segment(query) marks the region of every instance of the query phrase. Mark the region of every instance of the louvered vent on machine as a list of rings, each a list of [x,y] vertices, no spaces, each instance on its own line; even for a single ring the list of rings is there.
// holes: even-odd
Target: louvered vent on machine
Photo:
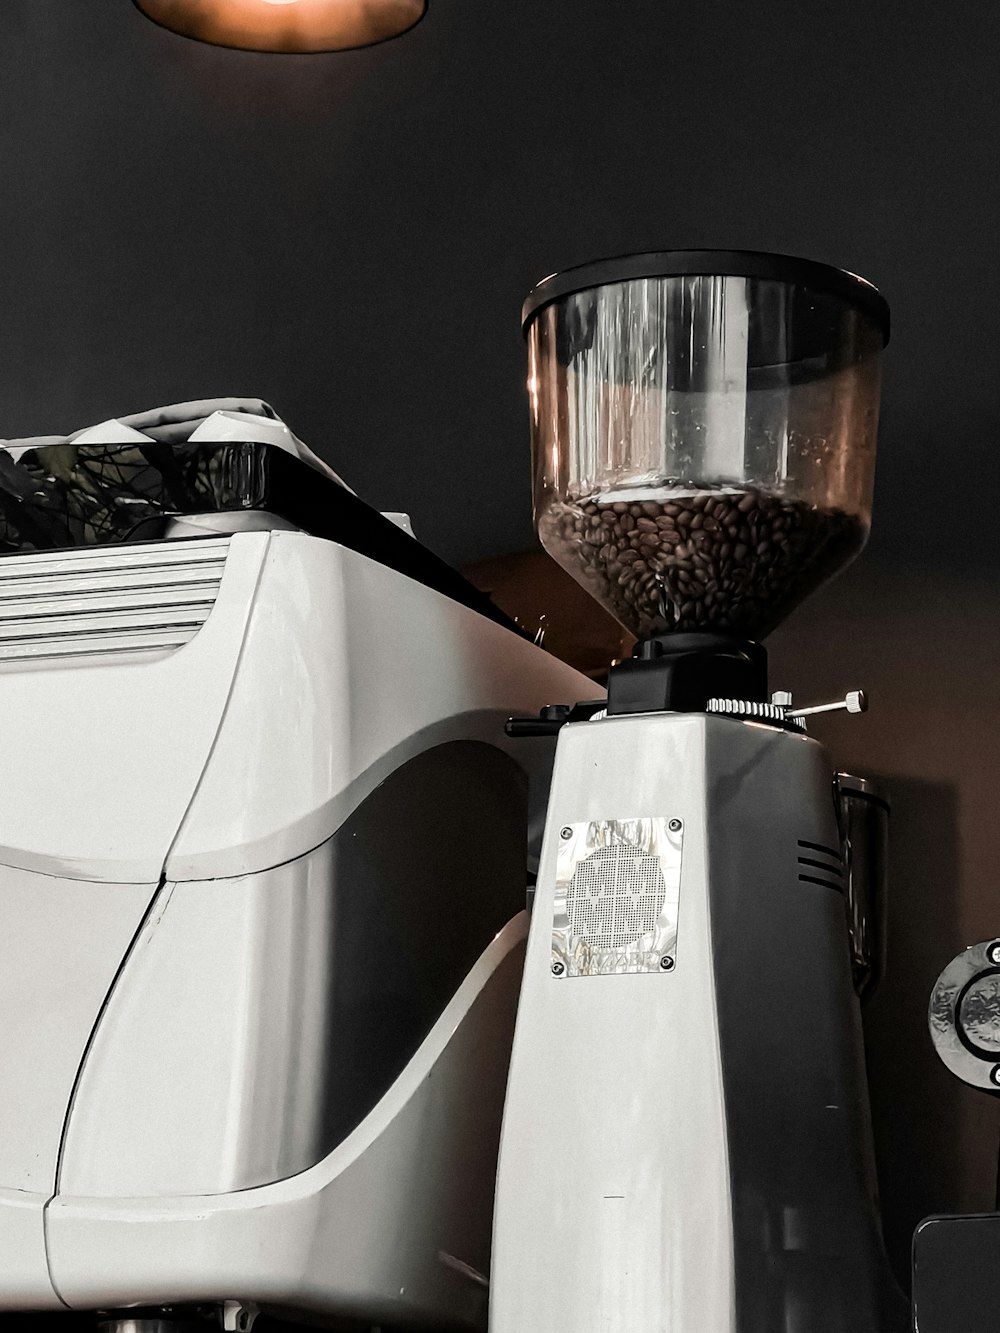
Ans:
[[[840,851],[810,841],[801,840],[797,842],[799,875],[800,882],[816,884],[843,891],[843,863]]]
[[[567,908],[570,934],[598,950],[620,948],[653,931],[663,906],[666,888],[658,858],[627,843],[613,843],[595,851],[577,866],[567,889]]]
[[[0,661],[28,661],[107,654],[165,652],[188,643],[205,622],[216,600],[229,548],[228,537],[26,554],[0,558]]]

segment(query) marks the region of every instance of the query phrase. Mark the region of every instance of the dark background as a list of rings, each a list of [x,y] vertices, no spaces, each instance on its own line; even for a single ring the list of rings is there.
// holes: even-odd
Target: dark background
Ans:
[[[991,1205],[997,1116],[987,1099],[952,1082],[928,1049],[923,1013],[934,976],[961,946],[1000,932],[998,624],[998,271],[1000,10],[982,0],[923,6],[896,0],[741,4],[734,0],[435,0],[420,27],[381,48],[324,56],[263,56],[201,47],[152,26],[125,0],[4,0],[0,14],[0,436],[62,432],[177,398],[261,395],[372,504],[411,512],[419,536],[456,563],[526,547],[531,541],[521,298],[548,271],[610,253],[673,246],[773,248],[833,262],[863,273],[883,289],[893,306],[873,538],[864,559],[774,636],[774,670],[803,698],[866,684],[875,698],[869,718],[816,724],[840,761],[885,777],[896,795],[891,976],[868,1013],[869,1054],[890,1246],[902,1270],[912,1223],[926,1211]]]

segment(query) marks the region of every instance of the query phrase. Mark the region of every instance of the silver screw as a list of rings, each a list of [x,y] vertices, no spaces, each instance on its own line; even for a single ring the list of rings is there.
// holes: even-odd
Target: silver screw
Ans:
[[[1000,941],[995,941],[987,947],[987,957],[992,964],[1000,965]]]
[[[772,693],[770,702],[774,705],[780,707],[790,707],[792,703],[792,693],[783,689]]]
[[[990,1081],[996,1086],[1000,1087],[1000,1064],[994,1066],[990,1073]]]
[[[551,971],[553,975],[557,977],[562,976],[565,970],[565,965],[560,961],[556,960],[551,963]]]
[[[662,971],[669,971],[673,969],[675,964],[673,957],[665,955],[661,957],[659,966]]]
[[[669,820],[668,829],[672,832],[678,832],[682,827],[682,821],[676,818]]]
[[[572,828],[569,826],[564,826],[560,832],[561,839],[566,840],[570,839],[572,836]]]

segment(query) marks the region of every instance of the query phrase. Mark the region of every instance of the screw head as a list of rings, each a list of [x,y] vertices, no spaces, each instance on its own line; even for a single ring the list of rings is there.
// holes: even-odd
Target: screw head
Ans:
[[[669,971],[673,969],[675,965],[675,961],[673,957],[669,955],[665,955],[660,958],[659,966],[662,971]]]
[[[570,839],[572,836],[572,828],[569,826],[564,826],[560,832],[561,839],[566,840]]]
[[[996,1064],[992,1069],[989,1076],[992,1083],[996,1086],[1000,1087],[1000,1064]]]
[[[673,817],[668,824],[668,829],[672,832],[678,832],[682,827],[682,820]]]
[[[565,966],[560,960],[554,960],[551,965],[551,969],[552,975],[557,977],[562,976],[565,970]]]
[[[987,949],[987,956],[990,962],[996,965],[1000,965],[1000,939],[989,945]]]

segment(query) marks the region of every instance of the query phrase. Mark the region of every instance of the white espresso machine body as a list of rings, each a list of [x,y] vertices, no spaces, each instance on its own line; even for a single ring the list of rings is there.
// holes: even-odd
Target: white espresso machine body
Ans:
[[[337,542],[295,531],[249,532],[12,555],[0,562],[0,687],[9,788],[0,807],[0,1071],[0,1309],[111,1310],[232,1302],[310,1319],[475,1326],[484,1320],[496,1150],[525,933],[526,825],[542,824],[552,744],[506,741],[504,718],[594,687],[530,642],[450,597]]]

